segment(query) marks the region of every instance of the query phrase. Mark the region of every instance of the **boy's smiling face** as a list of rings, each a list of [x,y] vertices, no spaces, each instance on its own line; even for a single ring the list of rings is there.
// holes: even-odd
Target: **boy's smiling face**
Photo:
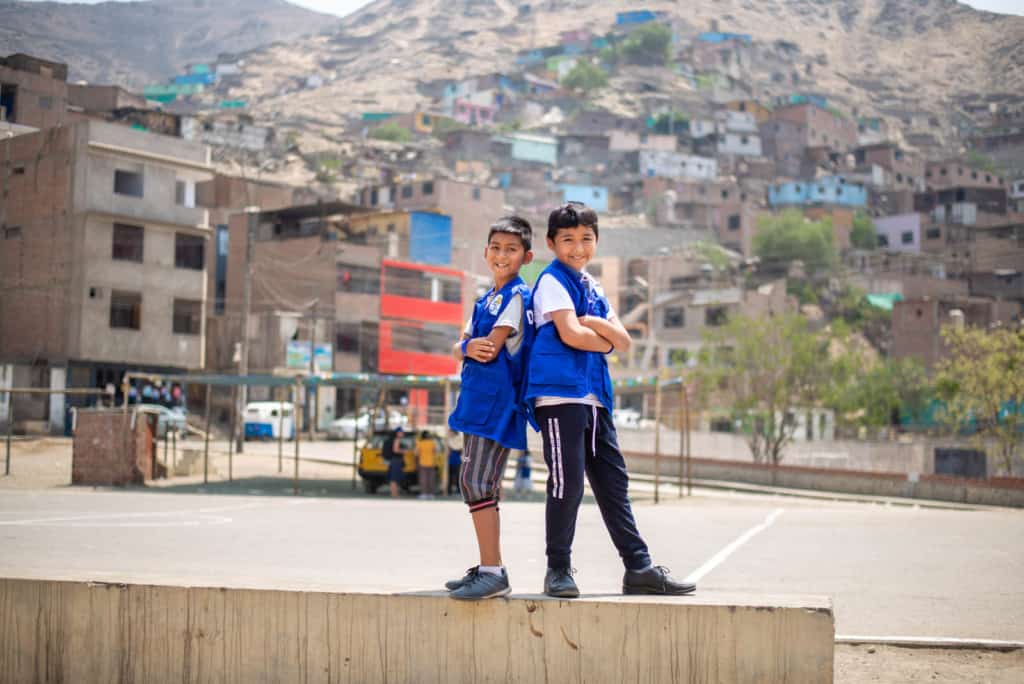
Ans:
[[[490,237],[484,255],[485,260],[496,282],[506,282],[516,276],[522,266],[529,263],[532,259],[532,252],[525,249],[521,238],[513,234],[497,232]]]
[[[592,227],[583,225],[579,225],[571,228],[559,228],[554,238],[547,240],[548,246],[554,253],[557,259],[574,270],[580,271],[595,257],[597,244],[597,237]]]

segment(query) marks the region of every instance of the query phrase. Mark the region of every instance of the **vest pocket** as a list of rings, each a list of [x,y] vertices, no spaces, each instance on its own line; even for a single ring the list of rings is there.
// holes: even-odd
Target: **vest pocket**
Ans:
[[[496,370],[497,363],[485,365],[473,364],[466,367],[463,374],[462,391],[465,395],[465,403],[460,399],[460,405],[464,405],[465,409],[460,412],[462,421],[468,425],[485,426],[494,423],[498,418],[502,407],[498,401],[501,394],[501,382],[507,383],[508,379],[501,376]]]
[[[549,387],[558,387],[568,390],[577,390],[586,385],[586,358],[582,354],[544,351],[535,351],[530,361],[531,384],[537,384]]]

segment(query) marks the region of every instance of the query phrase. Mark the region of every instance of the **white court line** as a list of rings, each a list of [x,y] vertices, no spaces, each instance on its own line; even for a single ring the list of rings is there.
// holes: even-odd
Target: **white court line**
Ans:
[[[6,520],[0,521],[0,526],[17,526],[54,523],[110,519],[145,517],[197,515],[250,509],[268,505],[272,502],[256,502],[227,506],[152,512],[91,514],[72,516],[59,516],[44,518],[21,520]],[[308,500],[289,501],[286,505],[296,505],[309,502]]]
[[[966,649],[1010,651],[1024,649],[1024,642],[977,638],[940,637],[900,636],[840,635],[835,635],[835,643],[845,645],[888,645],[921,648]]]
[[[706,562],[685,578],[686,582],[696,583],[702,578],[723,562],[733,553],[744,544],[759,533],[771,526],[778,517],[783,513],[785,509],[780,508],[775,510],[761,523],[748,530],[713,556]]]

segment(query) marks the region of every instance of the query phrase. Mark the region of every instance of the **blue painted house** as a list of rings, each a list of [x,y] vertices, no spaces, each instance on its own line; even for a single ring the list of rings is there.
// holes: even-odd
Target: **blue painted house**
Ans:
[[[711,43],[721,43],[734,40],[748,44],[752,43],[752,36],[748,34],[740,34],[724,32],[703,32],[698,35],[698,40],[702,42]]]
[[[409,256],[412,261],[423,263],[441,265],[447,265],[451,263],[452,234],[452,218],[447,215],[428,212],[410,212]]]
[[[563,192],[563,202],[576,201],[581,202],[589,206],[599,212],[604,212],[608,211],[608,189],[601,186],[565,184],[559,186]]]
[[[867,203],[867,189],[863,184],[850,182],[841,177],[831,176],[808,181],[796,181],[773,185],[769,187],[768,195],[769,205],[773,207],[824,205],[835,205],[854,208],[865,207]]]
[[[510,148],[510,155],[515,161],[534,162],[554,166],[557,162],[558,140],[553,137],[518,133],[504,136],[495,136],[494,141],[501,143],[508,144]]]
[[[655,12],[648,10],[633,10],[635,11],[620,12],[616,14],[616,25],[621,26],[641,24],[657,20],[657,15]]]

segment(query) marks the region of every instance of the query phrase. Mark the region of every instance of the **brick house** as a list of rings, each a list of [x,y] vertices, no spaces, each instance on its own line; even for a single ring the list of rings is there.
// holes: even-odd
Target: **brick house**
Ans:
[[[207,279],[205,269],[210,231],[207,211],[195,203],[195,185],[212,177],[207,147],[98,121],[85,121],[0,141],[0,159],[4,159],[3,239],[0,243],[0,286],[6,294],[0,300],[0,363],[11,366],[15,385],[58,388],[118,385],[125,370],[170,370],[179,372],[203,367]],[[56,394],[47,401],[16,398],[18,414],[30,420],[48,420],[52,430],[64,431],[64,398]]]

